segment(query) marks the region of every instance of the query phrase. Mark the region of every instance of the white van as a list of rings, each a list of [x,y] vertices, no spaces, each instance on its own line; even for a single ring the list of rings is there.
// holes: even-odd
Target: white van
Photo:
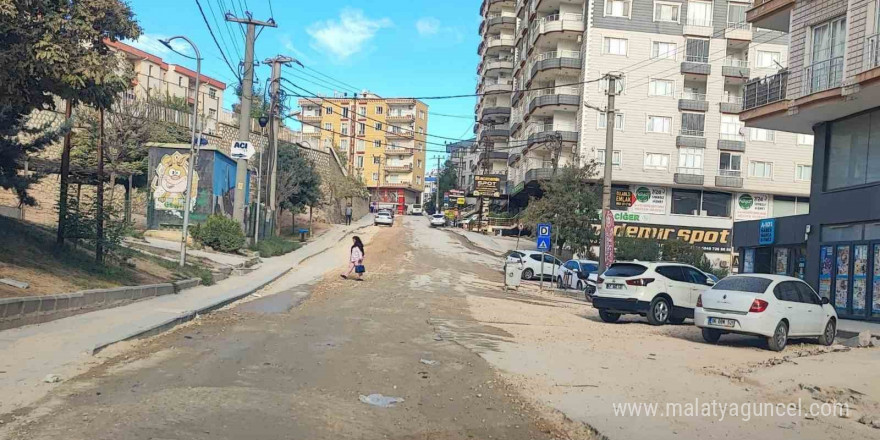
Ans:
[[[423,215],[423,209],[421,204],[412,204],[411,206],[410,213],[413,215]]]

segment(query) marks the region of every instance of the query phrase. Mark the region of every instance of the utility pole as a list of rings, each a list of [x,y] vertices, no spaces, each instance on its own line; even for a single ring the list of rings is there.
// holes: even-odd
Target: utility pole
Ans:
[[[559,161],[563,144],[562,136],[560,132],[556,131],[550,138],[553,143],[552,157],[553,165],[552,177],[555,178],[558,168]]]
[[[65,135],[62,152],[60,170],[59,218],[56,241],[57,245],[63,245],[65,238],[65,231],[68,207],[68,196],[71,142],[72,127]],[[65,100],[65,119],[69,124],[72,116],[72,100],[69,98]]]
[[[273,58],[265,59],[264,64],[271,66],[271,99],[269,129],[269,134],[271,141],[270,145],[271,151],[268,160],[270,164],[267,168],[268,180],[268,198],[267,202],[268,208],[266,219],[272,226],[272,233],[274,234],[274,226],[277,222],[276,214],[277,210],[276,201],[277,169],[278,145],[278,134],[280,122],[280,90],[281,66],[294,62],[302,66],[300,62],[292,58],[283,55],[279,55]]]
[[[254,20],[250,13],[246,12],[246,18],[239,18],[230,13],[225,14],[225,21],[247,25],[244,61],[244,75],[241,87],[242,92],[239,119],[239,141],[249,141],[251,126],[251,107],[253,96],[254,59],[254,47],[256,30],[256,26],[267,27],[278,27],[272,17],[267,21]],[[245,227],[245,191],[247,176],[247,159],[236,159],[236,179],[233,208],[233,217],[244,230]]]
[[[97,151],[98,160],[97,165],[96,209],[96,261],[99,265],[103,263],[104,242],[104,211],[103,207],[104,201],[104,181],[103,183],[104,172],[104,108],[99,108],[99,139]]]
[[[607,246],[609,237],[606,237],[606,218],[611,207],[611,194],[613,163],[614,130],[616,119],[615,102],[617,82],[621,77],[619,74],[612,74],[608,73],[606,77],[608,84],[607,90],[608,100],[606,111],[606,134],[605,157],[602,198],[602,210],[600,234],[600,250],[598,258],[600,274],[604,272],[609,262],[606,259]]]
[[[440,166],[441,156],[436,156],[437,164],[437,179],[435,185],[435,213],[440,210],[440,177],[442,173]]]

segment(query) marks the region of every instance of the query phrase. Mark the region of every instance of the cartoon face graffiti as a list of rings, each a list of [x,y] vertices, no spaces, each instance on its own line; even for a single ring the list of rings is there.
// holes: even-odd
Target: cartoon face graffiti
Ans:
[[[182,154],[177,152],[163,156],[156,168],[152,182],[152,186],[155,209],[181,211],[185,209],[185,196],[189,166],[189,154]],[[192,191],[190,211],[194,210],[198,188],[198,172],[194,171],[192,182]]]

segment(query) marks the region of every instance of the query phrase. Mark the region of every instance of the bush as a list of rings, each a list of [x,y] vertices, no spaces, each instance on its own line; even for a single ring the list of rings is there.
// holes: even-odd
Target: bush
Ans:
[[[232,253],[237,251],[243,247],[245,243],[245,238],[244,233],[238,223],[234,220],[221,215],[213,215],[208,217],[204,223],[191,228],[190,233],[194,240],[203,245],[222,252]]]
[[[261,239],[255,246],[251,246],[251,250],[258,251],[261,257],[270,257],[282,255],[289,253],[301,247],[300,243],[295,242],[278,237],[269,237],[271,238]]]

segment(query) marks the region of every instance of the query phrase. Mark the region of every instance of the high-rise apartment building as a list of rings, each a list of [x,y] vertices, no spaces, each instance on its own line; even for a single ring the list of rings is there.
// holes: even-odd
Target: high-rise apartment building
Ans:
[[[418,100],[406,98],[383,98],[366,91],[356,97],[339,96],[331,98],[303,98],[298,101],[301,108],[298,117],[303,126],[303,135],[316,137],[320,145],[327,149],[335,148],[338,154],[345,159],[350,173],[359,176],[370,191],[372,202],[381,207],[393,208],[403,213],[408,205],[419,202],[424,186],[428,113],[427,105]]]
[[[497,29],[497,34],[484,33],[483,45],[509,40],[506,24],[489,26],[494,14],[515,15],[514,39],[513,88],[510,98],[509,138],[503,146],[508,153],[508,185],[512,202],[521,206],[540,191],[540,182],[550,178],[554,167],[597,161],[597,180],[602,178],[607,122],[602,111],[607,104],[607,82],[600,79],[610,72],[624,75],[617,85],[612,196],[618,235],[684,239],[705,249],[714,263],[727,267],[732,261],[731,231],[734,221],[804,213],[808,208],[813,138],[774,130],[745,128],[738,115],[741,110],[744,84],[752,76],[774,73],[787,65],[788,34],[780,31],[755,27],[746,21],[747,1],[587,0],[485,0],[483,10],[486,30]],[[478,112],[479,130],[486,131],[486,102],[506,104],[506,96],[483,96]],[[492,82],[483,67],[482,83]],[[487,64],[488,51],[480,65]]]

